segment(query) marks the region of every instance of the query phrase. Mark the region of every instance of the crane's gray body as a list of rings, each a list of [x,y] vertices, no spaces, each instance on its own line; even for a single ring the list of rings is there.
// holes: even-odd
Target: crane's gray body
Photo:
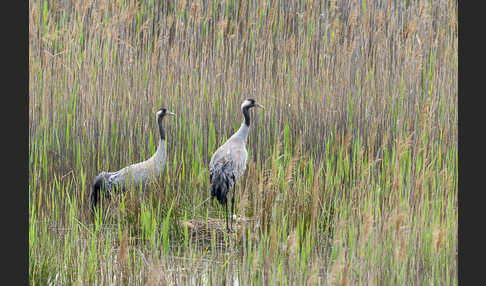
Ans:
[[[246,170],[246,167],[248,155],[246,148],[246,143],[249,132],[249,127],[244,122],[237,132],[230,137],[225,143],[216,150],[211,159],[209,166],[210,176],[210,180],[213,186],[212,191],[212,197],[216,197],[220,203],[225,204],[226,202],[226,195],[233,187],[236,182]],[[226,184],[221,188],[215,185]]]
[[[127,166],[120,170],[113,172],[102,172],[97,176],[105,179],[104,189],[112,189],[123,190],[128,187],[137,187],[141,186],[143,190],[144,190],[150,181],[158,180],[160,176],[164,171],[166,159],[166,144],[165,140],[160,140],[156,151],[148,160]]]
[[[156,151],[150,158],[145,161],[130,165],[114,172],[108,172],[102,171],[95,179],[90,196],[91,201],[93,206],[96,206],[99,200],[101,190],[109,190],[123,191],[129,188],[136,188],[141,187],[143,191],[151,181],[157,181],[163,173],[165,166],[167,156],[166,147],[165,133],[162,126],[162,119],[167,114],[174,115],[173,113],[168,111],[164,108],[161,108],[157,113],[157,119],[160,135],[158,146]]]

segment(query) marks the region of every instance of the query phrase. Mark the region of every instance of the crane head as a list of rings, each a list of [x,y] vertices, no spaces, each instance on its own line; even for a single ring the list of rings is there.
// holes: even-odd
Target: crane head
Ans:
[[[257,103],[255,99],[251,98],[249,98],[244,100],[241,106],[242,109],[247,108],[258,107],[264,109],[264,107],[258,103]]]
[[[170,115],[175,116],[175,114],[167,110],[167,109],[163,107],[159,109],[156,114],[157,116],[157,118],[162,118],[167,115]]]

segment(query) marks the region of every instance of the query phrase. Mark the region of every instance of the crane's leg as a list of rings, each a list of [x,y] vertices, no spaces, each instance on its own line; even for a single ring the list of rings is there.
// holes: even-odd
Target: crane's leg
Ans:
[[[226,220],[226,227],[228,232],[230,231],[228,223],[228,203],[226,200],[225,204],[225,208]]]
[[[233,191],[231,202],[231,206],[230,221],[230,226],[232,230],[233,218],[234,208],[235,196],[235,192]]]

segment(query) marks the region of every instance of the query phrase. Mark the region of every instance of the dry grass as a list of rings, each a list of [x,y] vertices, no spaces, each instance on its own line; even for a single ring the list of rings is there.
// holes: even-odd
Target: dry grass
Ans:
[[[195,241],[207,242],[215,239],[217,243],[224,241],[225,236],[229,234],[226,228],[226,223],[225,219],[203,218],[197,218],[184,221],[180,221],[181,227],[187,227],[189,235]],[[246,229],[251,222],[250,218],[234,215],[233,216],[233,223],[232,228],[234,233],[236,234],[240,233]]]
[[[134,285],[157,284],[178,285],[265,284],[348,284],[392,285],[457,284],[457,64],[458,36],[457,1],[319,1],[313,0],[283,1],[85,1],[29,0],[29,276],[31,284]],[[252,112],[252,124],[248,144],[248,168],[236,190],[236,214],[241,217],[236,234],[224,233],[224,208],[202,203],[209,197],[208,164],[213,151],[238,128],[242,118],[238,108],[245,97],[253,97],[266,107],[264,112]],[[158,137],[154,111],[164,105],[178,115],[164,122],[167,134],[168,162],[162,179],[142,194],[133,189],[103,201],[102,210],[94,220],[89,213],[87,196],[94,177],[102,170],[111,171],[148,158],[155,150]]]

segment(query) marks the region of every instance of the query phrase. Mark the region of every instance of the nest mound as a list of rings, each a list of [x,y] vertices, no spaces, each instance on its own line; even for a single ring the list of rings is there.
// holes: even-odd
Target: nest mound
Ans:
[[[232,234],[226,230],[226,223],[225,219],[201,218],[196,218],[185,221],[180,221],[181,227],[188,227],[189,236],[198,240],[202,240],[209,241],[213,239],[219,240],[223,240],[224,235]],[[233,232],[239,233],[244,230],[246,226],[251,220],[249,218],[233,215],[233,225],[232,223]]]

